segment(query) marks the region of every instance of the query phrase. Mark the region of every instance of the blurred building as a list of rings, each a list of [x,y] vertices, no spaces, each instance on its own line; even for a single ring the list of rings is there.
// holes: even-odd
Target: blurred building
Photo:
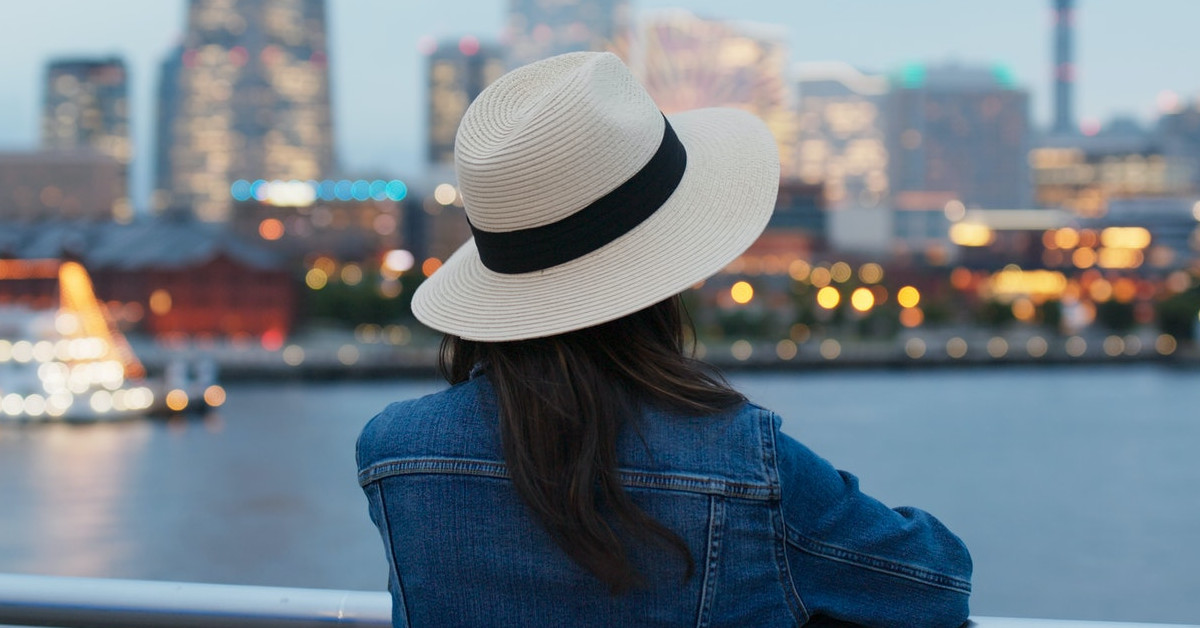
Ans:
[[[655,13],[640,22],[638,43],[633,66],[652,97],[665,114],[705,107],[731,107],[745,110],[764,120],[779,143],[782,173],[794,172],[793,148],[796,133],[795,116],[787,74],[786,31],[771,25],[703,19],[681,9]]]
[[[428,56],[427,159],[431,166],[452,170],[455,135],[466,108],[481,91],[504,72],[505,66],[499,47],[492,44],[482,44],[475,37],[466,36],[459,39],[440,42]]]
[[[117,198],[110,208],[110,217],[122,221],[132,220],[133,215],[128,193],[128,170],[132,157],[132,144],[130,140],[127,73],[124,62],[116,57],[100,59],[65,59],[52,62],[47,67],[42,116],[42,145],[45,150],[60,151],[93,150],[114,160],[121,166],[115,176],[117,184]]]
[[[295,309],[295,279],[276,256],[210,225],[184,220],[161,219],[130,224],[61,222],[32,225],[10,225],[0,230],[0,258],[23,260],[74,259],[84,264],[93,280],[96,296],[107,305],[107,315],[122,328],[141,328],[156,336],[252,336],[281,342],[290,331]],[[32,299],[45,301],[45,290],[32,291],[28,282],[0,282],[0,304]]]
[[[628,0],[509,0],[508,18],[504,40],[507,67],[511,69],[544,58],[568,52],[583,51],[611,51],[628,61],[630,11]]]
[[[886,225],[890,230],[888,241],[888,247],[895,258],[917,266],[924,265],[943,266],[956,260],[957,249],[950,240],[949,231],[952,223],[945,211],[938,209],[921,209],[911,208],[888,212]]]
[[[1144,229],[1146,242],[1140,247],[1142,254],[1135,256],[1134,261],[1151,269],[1165,269],[1186,268],[1200,262],[1200,195],[1195,194],[1187,197],[1163,198],[1132,198],[1112,200],[1107,213],[1100,217],[1082,222],[1086,226],[1103,233],[1103,229]]]
[[[1074,42],[1075,0],[1053,0],[1054,42],[1054,69],[1053,74],[1054,96],[1054,119],[1051,133],[1057,135],[1074,135],[1077,131],[1074,119],[1074,86],[1077,73],[1074,64]]]
[[[826,214],[827,236],[830,248],[839,252],[884,257],[891,255],[894,251],[895,225],[894,227],[895,212],[889,207],[866,207],[849,206],[830,211]]]
[[[824,186],[810,184],[790,179],[786,179],[781,182],[774,209],[766,229],[772,231],[804,232],[813,240],[823,245],[827,236],[827,218],[826,191]]]
[[[297,267],[306,259],[323,255],[338,260],[359,262],[381,257],[386,251],[398,248],[405,244],[406,215],[411,213],[408,186],[401,180],[360,179],[356,180],[324,180],[319,182],[240,180],[233,182],[230,195],[234,210],[228,224],[234,234],[271,252]]]
[[[742,257],[743,262],[755,268],[755,258],[761,262],[765,270],[772,265],[771,260],[790,262],[795,259],[812,259],[814,254],[827,249],[828,233],[824,188],[820,185],[813,185],[794,180],[783,180],[780,185],[774,211],[763,233]]]
[[[1051,135],[1043,139],[1030,153],[1029,160],[1033,175],[1035,203],[1040,207],[1065,209],[1083,217],[1096,217],[1105,215],[1111,202],[1117,199],[1190,195],[1195,189],[1193,163],[1182,150],[1171,155],[1165,147],[1166,139],[1142,128],[1135,120],[1117,119],[1094,135]]]
[[[1029,207],[1031,198],[1027,154],[1029,143],[1029,97],[1027,92],[1017,87],[1009,71],[1002,67],[986,68],[912,65],[906,67],[896,76],[888,99],[886,120],[890,194],[897,209],[934,210],[939,206],[925,206],[931,192],[947,194],[970,208],[1010,208]]]
[[[436,208],[426,216],[424,229],[426,246],[422,249],[419,245],[412,248],[419,258],[432,258],[443,261],[473,236],[462,205],[452,204]]]
[[[180,89],[179,78],[183,70],[184,47],[180,45],[174,48],[161,63],[157,86],[155,118],[153,187],[150,208],[156,214],[166,210],[170,203],[172,182],[171,163],[171,151],[175,138],[173,130],[176,114],[180,109]]]
[[[17,153],[0,153],[0,222],[26,222],[64,220],[108,221],[119,215],[120,208],[127,206],[124,181],[126,166],[111,156],[92,150],[81,149],[72,151],[64,150]]]
[[[203,222],[227,222],[234,207],[229,192],[235,180],[315,181],[334,171],[326,33],[326,9],[324,0],[191,0],[188,6],[187,27],[178,66],[169,60],[163,68],[179,74],[165,77],[159,91],[177,99],[172,110],[169,101],[162,112],[170,119],[171,146],[168,164],[169,195],[158,199],[163,207],[188,208]]]
[[[1058,252],[1053,256],[1046,256],[1046,233],[1069,227],[1073,219],[1069,213],[1055,210],[1025,209],[1003,209],[999,210],[967,210],[947,225],[946,232],[950,241],[956,248],[952,256],[956,263],[974,269],[999,270],[1014,264],[1020,268],[1031,269],[1071,265],[1070,256]]]
[[[1200,191],[1200,98],[1187,106],[1164,114],[1160,119],[1156,134],[1162,145],[1164,153],[1167,157],[1176,161],[1189,171],[1189,180],[1194,191]]]
[[[760,274],[786,276],[789,265],[798,260],[811,260],[827,250],[827,224],[823,186],[811,185],[792,179],[785,179],[781,183],[774,210],[766,228],[750,247],[724,270],[728,273],[756,275]]]
[[[823,184],[828,207],[833,210],[857,207],[873,208],[886,205],[888,198],[888,159],[882,107],[888,90],[887,77],[864,74],[851,66],[839,63],[812,63],[799,66],[796,73],[797,102],[796,175],[807,184]]]

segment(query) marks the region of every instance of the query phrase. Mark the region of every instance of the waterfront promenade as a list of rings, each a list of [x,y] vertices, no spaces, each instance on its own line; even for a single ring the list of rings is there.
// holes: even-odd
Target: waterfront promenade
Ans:
[[[792,340],[736,340],[712,341],[698,345],[695,355],[725,370],[802,370],[858,368],[940,368],[1043,365],[1159,363],[1187,367],[1200,366],[1200,348],[1148,329],[1127,334],[1098,334],[1063,337],[1027,329],[1004,332],[975,329],[936,329],[900,335],[891,340],[858,342],[828,338],[812,338],[800,343]],[[437,338],[417,336],[404,329],[401,343],[388,340],[384,328],[372,332],[326,331],[298,336],[276,349],[266,349],[252,341],[221,341],[160,344],[144,338],[130,338],[136,351],[151,371],[162,371],[171,362],[210,362],[218,367],[223,379],[333,379],[434,375],[438,353]]]

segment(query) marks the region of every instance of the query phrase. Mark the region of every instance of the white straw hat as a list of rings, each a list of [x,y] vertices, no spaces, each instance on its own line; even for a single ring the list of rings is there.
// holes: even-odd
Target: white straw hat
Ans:
[[[508,341],[548,336],[597,325],[643,309],[682,291],[719,271],[744,251],[760,234],[773,210],[780,178],[777,144],[763,123],[747,112],[724,108],[699,109],[665,117],[623,63],[611,53],[563,54],[516,69],[487,87],[466,111],[456,136],[455,159],[460,192],[474,235],[417,289],[411,306],[416,317],[431,328],[474,341]]]

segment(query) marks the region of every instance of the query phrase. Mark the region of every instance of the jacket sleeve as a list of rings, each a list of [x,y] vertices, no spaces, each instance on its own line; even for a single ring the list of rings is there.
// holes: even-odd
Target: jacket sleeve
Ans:
[[[906,507],[892,509],[860,492],[855,476],[837,470],[802,444],[776,430],[774,434],[789,570],[795,587],[808,615],[879,628],[901,627],[956,628],[967,622],[972,562],[965,545],[939,521],[924,511]]]

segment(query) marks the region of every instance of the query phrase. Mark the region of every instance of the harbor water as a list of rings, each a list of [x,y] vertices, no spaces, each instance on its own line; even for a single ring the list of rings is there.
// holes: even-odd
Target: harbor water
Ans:
[[[914,505],[933,512],[964,539],[976,560],[972,612],[979,615],[1133,621],[1200,622],[1200,406],[1200,372],[1142,364],[1138,366],[741,374],[733,382],[755,401],[782,414],[785,431],[860,478],[863,489],[893,506]],[[436,391],[441,383],[422,381],[241,384],[227,382],[228,400],[218,413],[202,419],[136,420],[105,424],[0,424],[0,572],[371,590],[382,590],[387,580],[383,552],[355,479],[353,445],[360,427],[387,402]]]

